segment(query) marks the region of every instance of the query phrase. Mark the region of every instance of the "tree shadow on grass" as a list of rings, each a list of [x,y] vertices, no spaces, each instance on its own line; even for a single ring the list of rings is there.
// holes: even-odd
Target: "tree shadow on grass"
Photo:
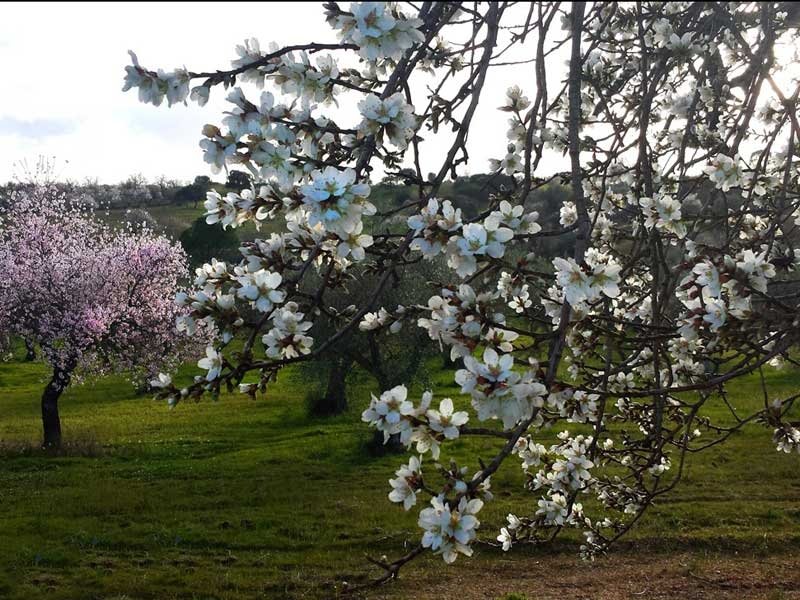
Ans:
[[[0,458],[8,459],[18,457],[65,457],[96,458],[106,456],[109,450],[99,441],[96,435],[90,432],[84,432],[63,442],[59,448],[43,448],[41,440],[0,440]]]

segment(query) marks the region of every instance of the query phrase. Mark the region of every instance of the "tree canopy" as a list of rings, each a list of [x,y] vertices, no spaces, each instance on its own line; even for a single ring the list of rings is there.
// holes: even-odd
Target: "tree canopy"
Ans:
[[[164,368],[175,364],[189,343],[175,333],[175,320],[184,311],[173,302],[186,271],[185,254],[179,246],[148,230],[135,228],[111,229],[80,208],[70,207],[63,195],[51,186],[39,185],[12,195],[0,216],[0,267],[4,274],[0,286],[0,331],[17,335],[40,348],[42,359],[52,367],[53,374],[42,401],[45,446],[58,446],[61,436],[57,404],[59,395],[75,376],[87,373],[128,372],[141,379],[152,377]]]

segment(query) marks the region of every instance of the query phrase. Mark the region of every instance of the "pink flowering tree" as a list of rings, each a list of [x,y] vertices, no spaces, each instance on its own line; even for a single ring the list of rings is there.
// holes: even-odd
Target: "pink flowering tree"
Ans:
[[[62,438],[58,402],[63,390],[78,376],[111,372],[128,372],[141,379],[175,364],[175,360],[187,342],[175,334],[175,321],[181,312],[173,300],[186,269],[186,258],[181,248],[164,237],[130,226],[119,231],[100,223],[89,214],[70,207],[64,196],[48,185],[35,185],[6,199],[0,218],[0,269],[4,274],[0,283],[1,327],[5,331],[39,345],[42,359],[52,367],[52,376],[43,393],[41,404],[45,447],[58,447]]]
[[[453,376],[464,397],[433,400],[436,389],[413,395],[404,384],[376,393],[362,418],[388,440],[396,435],[414,455],[396,471],[388,498],[408,510],[421,504],[419,541],[404,557],[378,561],[384,582],[414,557],[430,550],[449,563],[472,552],[492,477],[500,468],[522,468],[527,478],[512,515],[487,538],[507,550],[516,544],[547,542],[569,527],[583,531],[582,555],[588,558],[604,552],[633,526],[653,502],[678,484],[687,455],[715,446],[751,423],[768,428],[779,451],[800,451],[800,431],[792,412],[798,396],[773,391],[763,369],[793,362],[800,337],[798,323],[799,215],[797,12],[790,3],[618,2],[449,3],[327,2],[324,15],[332,29],[330,39],[264,48],[253,38],[238,46],[231,67],[203,71],[146,69],[134,56],[124,81],[146,103],[206,102],[213,90],[226,87],[231,105],[220,125],[205,124],[200,145],[212,170],[246,168],[254,176],[254,187],[226,195],[207,194],[207,221],[225,227],[269,221],[281,230],[245,246],[240,262],[207,264],[198,271],[194,289],[179,300],[191,310],[180,326],[189,332],[200,322],[214,323],[219,333],[200,363],[207,377],[186,389],[165,386],[162,396],[173,401],[238,384],[245,394],[263,390],[282,367],[323,354],[356,328],[378,340],[402,327],[423,327],[433,344],[461,363]],[[484,207],[470,212],[442,193],[444,180],[467,166],[505,174],[513,182],[493,188]],[[382,289],[403,284],[403,275],[421,260],[434,261],[447,272],[419,306],[378,306]],[[487,103],[508,116],[508,128],[494,137],[483,132],[478,143],[497,150],[489,166],[469,162],[470,133]],[[370,170],[377,169],[415,192],[406,204],[378,209],[370,199]],[[763,406],[746,414],[725,391],[738,377],[754,373],[762,378]],[[450,442],[469,435],[496,442],[493,453],[468,465],[446,460]],[[554,181],[570,186],[571,196],[554,214],[541,217],[530,207],[537,190]],[[365,271],[373,282],[347,310],[332,310],[329,290],[366,284]],[[490,94],[490,74],[510,67],[519,76],[501,101]],[[558,237],[570,251],[554,259],[541,256],[544,243]],[[315,338],[315,323],[321,313],[338,324],[335,333]],[[731,409],[728,421],[714,422],[705,411],[711,403]],[[245,340],[243,351],[232,352],[227,344],[236,336]],[[357,117],[338,110],[337,106],[358,107]],[[258,383],[241,383],[246,373],[256,373]]]

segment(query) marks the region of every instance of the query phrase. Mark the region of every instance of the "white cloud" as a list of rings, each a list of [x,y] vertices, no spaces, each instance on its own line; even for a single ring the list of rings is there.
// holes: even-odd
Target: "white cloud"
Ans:
[[[0,136],[18,136],[22,138],[31,138],[38,139],[67,134],[74,130],[75,124],[69,119],[37,119],[30,121],[25,121],[9,116],[0,117]]]

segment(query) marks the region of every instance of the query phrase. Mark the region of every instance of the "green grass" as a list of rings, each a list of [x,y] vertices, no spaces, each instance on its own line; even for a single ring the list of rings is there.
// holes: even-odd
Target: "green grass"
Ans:
[[[267,396],[253,401],[237,395],[224,396],[217,402],[185,403],[170,411],[164,404],[140,396],[121,378],[111,377],[70,389],[61,401],[64,438],[76,442],[69,456],[49,457],[29,448],[40,438],[38,399],[47,372],[42,365],[18,362],[0,363],[0,443],[0,597],[12,600],[36,598],[69,599],[202,599],[332,597],[334,581],[358,582],[377,574],[364,559],[364,554],[400,556],[404,543],[418,540],[415,510],[405,513],[387,501],[388,481],[402,456],[370,457],[364,448],[372,436],[358,416],[368,399],[371,383],[366,377],[354,382],[349,413],[330,419],[308,418],[303,402],[307,389],[301,372],[285,371]],[[686,479],[670,497],[663,499],[628,538],[629,552],[715,551],[773,553],[800,542],[800,456],[776,453],[767,430],[753,425],[720,447],[690,459]],[[509,509],[524,513],[536,500],[518,493],[522,478],[517,461],[510,461],[492,481],[498,497],[482,511],[482,534],[491,539]],[[484,565],[498,558],[499,551],[480,546],[473,561],[461,559],[448,571],[437,557],[424,557],[407,567],[408,574],[479,579]],[[491,442],[458,443],[453,455],[473,467],[476,453],[489,458]],[[735,385],[738,402],[756,407],[762,400],[757,379],[751,378]],[[769,373],[775,392],[797,389],[800,378],[795,370]],[[402,581],[380,593],[414,598],[413,587]],[[536,551],[523,549],[502,558],[511,565]],[[575,546],[566,545],[545,552],[566,552],[564,560],[574,561]],[[450,382],[446,372],[436,378]]]

